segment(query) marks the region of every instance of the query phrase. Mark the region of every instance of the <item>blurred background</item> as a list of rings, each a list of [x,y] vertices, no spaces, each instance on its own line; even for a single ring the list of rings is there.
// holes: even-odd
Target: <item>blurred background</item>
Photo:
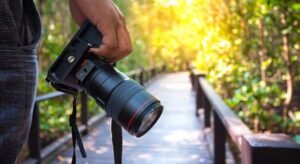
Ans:
[[[160,64],[167,64],[169,71],[177,71],[182,63],[189,63],[202,72],[206,73],[209,81],[230,106],[254,132],[280,132],[290,134],[296,141],[300,142],[300,37],[300,2],[289,0],[168,0],[114,0],[126,17],[127,23],[131,34],[134,50],[132,54],[118,63],[118,67],[122,72],[127,72],[136,68]],[[35,0],[41,14],[43,27],[43,36],[38,48],[39,72],[38,96],[55,90],[44,80],[49,67],[78,28],[72,19],[69,9],[67,0]],[[67,114],[71,113],[71,104],[69,99],[57,99],[53,101],[45,101],[40,104],[40,108],[47,108],[40,114],[42,147],[69,131]],[[89,115],[91,116],[102,111],[90,100]],[[61,102],[66,102],[62,107]]]

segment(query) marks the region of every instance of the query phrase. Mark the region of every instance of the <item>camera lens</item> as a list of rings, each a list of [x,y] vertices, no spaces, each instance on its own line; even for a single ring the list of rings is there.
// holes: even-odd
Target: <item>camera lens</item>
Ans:
[[[147,112],[145,116],[142,120],[141,124],[138,129],[136,133],[136,136],[139,137],[145,134],[149,130],[150,130],[153,125],[155,124],[162,112],[162,107],[158,104],[156,104],[150,107],[150,109],[145,111],[146,112]]]
[[[90,58],[87,63],[94,65],[94,67],[82,82],[83,85],[89,94],[89,95],[93,97],[99,105],[103,107],[108,115],[117,122],[132,135],[139,137],[143,135],[149,131],[153,126],[159,118],[163,110],[162,106],[158,100],[148,92],[140,85],[134,81],[130,79],[111,65],[97,58]]]

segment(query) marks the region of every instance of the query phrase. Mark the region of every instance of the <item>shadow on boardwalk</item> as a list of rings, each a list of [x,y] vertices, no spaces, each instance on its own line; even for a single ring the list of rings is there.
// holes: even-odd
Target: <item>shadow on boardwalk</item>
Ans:
[[[159,99],[160,99],[165,109],[160,119],[154,127],[144,136],[140,138],[136,138],[123,131],[123,163],[128,164],[140,163],[147,164],[173,164],[182,163],[190,164],[203,163],[208,164],[212,163],[212,157],[208,150],[208,145],[205,139],[202,122],[194,115],[195,105],[195,96],[191,89],[191,86],[188,78],[188,74],[180,72],[163,75],[152,82],[146,89]],[[91,163],[110,164],[114,163],[113,158],[113,153],[111,141],[110,125],[110,120],[107,119],[92,131],[83,139],[88,157],[85,159],[81,158],[79,151],[77,149],[77,157],[78,163]],[[72,147],[62,154],[57,156],[53,163],[70,163],[72,155]]]

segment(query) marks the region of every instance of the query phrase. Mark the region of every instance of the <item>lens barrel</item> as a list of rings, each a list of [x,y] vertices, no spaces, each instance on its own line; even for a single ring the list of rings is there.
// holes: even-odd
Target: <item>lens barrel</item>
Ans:
[[[116,68],[109,64],[98,58],[91,57],[83,68],[85,67],[89,68],[93,67],[85,78],[82,82],[83,85],[89,94],[91,96],[95,99],[97,103],[105,109],[106,113],[121,125],[125,129],[131,134],[135,136],[139,137],[145,134],[156,122],[159,118],[163,110],[163,108],[159,100],[158,100],[144,89],[142,86],[133,80],[129,79],[126,75],[117,70]]]

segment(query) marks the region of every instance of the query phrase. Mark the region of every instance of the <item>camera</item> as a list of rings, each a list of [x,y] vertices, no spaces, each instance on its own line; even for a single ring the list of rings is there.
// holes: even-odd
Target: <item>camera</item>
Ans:
[[[88,52],[91,47],[99,47],[102,42],[102,35],[94,25],[88,21],[86,21],[77,32],[50,68],[48,72],[46,80],[57,90],[71,94],[75,94],[83,89],[104,109],[107,114],[127,131],[134,136],[139,137],[147,133],[159,118],[163,110],[163,107],[158,99],[157,99],[143,88],[140,84],[131,79],[103,59],[102,59]]]

